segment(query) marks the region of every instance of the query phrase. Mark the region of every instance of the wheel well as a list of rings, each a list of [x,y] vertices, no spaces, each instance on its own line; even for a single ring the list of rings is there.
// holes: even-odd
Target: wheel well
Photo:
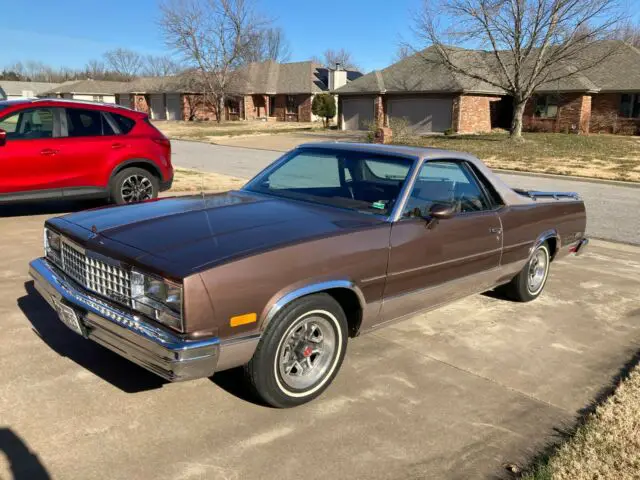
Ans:
[[[140,168],[147,171],[151,174],[158,178],[159,181],[162,181],[162,176],[160,171],[157,166],[150,162],[146,161],[138,160],[139,161],[134,160],[134,161],[127,162],[120,165],[115,168],[111,175],[110,182],[118,173],[129,168]]]
[[[335,299],[342,308],[346,316],[349,330],[349,336],[353,337],[357,335],[362,321],[362,308],[357,294],[353,290],[346,288],[333,288],[323,291]]]
[[[557,238],[555,237],[550,237],[545,240],[549,247],[550,255],[551,260],[553,260],[556,254],[557,242]]]

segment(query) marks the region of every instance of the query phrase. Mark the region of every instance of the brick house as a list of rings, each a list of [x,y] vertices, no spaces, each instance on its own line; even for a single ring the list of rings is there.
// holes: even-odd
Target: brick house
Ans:
[[[276,121],[310,122],[317,120],[310,110],[313,98],[317,93],[330,92],[329,83],[335,75],[332,71],[312,62],[279,63],[272,61],[251,63],[238,71],[233,81],[236,85],[234,94],[228,96],[225,103],[224,120],[245,120],[262,119]],[[152,119],[165,120],[216,120],[216,112],[206,103],[193,73],[179,76],[158,78],[141,78],[124,85],[123,91],[118,97],[119,104],[149,113]],[[344,71],[344,83],[361,76],[359,72]]]
[[[415,133],[443,132],[448,130],[464,133],[487,132],[495,128],[509,128],[513,113],[513,100],[500,89],[490,84],[454,73],[437,62],[435,52],[427,50],[402,60],[382,70],[372,72],[336,90],[339,100],[339,124],[346,130],[366,129],[369,125],[386,126],[401,117]],[[616,47],[614,54],[589,69],[540,86],[525,107],[524,130],[557,132],[640,134],[640,50],[621,42],[599,42],[585,52],[597,55],[596,49]],[[489,72],[495,71],[489,52],[456,49],[457,59]],[[424,61],[431,56],[432,62]]]

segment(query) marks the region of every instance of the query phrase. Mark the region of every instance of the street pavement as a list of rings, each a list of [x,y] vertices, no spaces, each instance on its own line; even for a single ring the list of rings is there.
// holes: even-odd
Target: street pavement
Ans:
[[[563,191],[578,192],[585,201],[588,219],[587,232],[592,237],[636,244],[640,244],[640,188],[570,179],[500,173],[501,177],[511,186],[536,190]],[[219,173],[249,179],[281,155],[282,151],[209,144],[205,143],[173,140],[173,161],[176,166],[199,169],[203,171]],[[251,145],[256,145],[257,141],[253,140]],[[313,137],[309,136],[311,142]]]

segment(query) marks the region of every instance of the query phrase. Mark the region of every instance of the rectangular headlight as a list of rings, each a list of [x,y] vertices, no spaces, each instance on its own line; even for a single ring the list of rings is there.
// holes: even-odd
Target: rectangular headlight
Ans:
[[[182,306],[183,289],[181,285],[162,278],[143,273],[133,268],[131,272],[132,307],[136,310],[176,330],[183,331]]]
[[[50,259],[55,263],[59,264],[61,257],[61,235],[45,227],[44,232],[44,244],[45,256]]]

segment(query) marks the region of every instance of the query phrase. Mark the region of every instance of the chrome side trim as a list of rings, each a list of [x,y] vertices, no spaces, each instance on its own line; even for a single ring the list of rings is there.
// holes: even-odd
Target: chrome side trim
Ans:
[[[395,222],[399,220],[413,188],[416,179],[424,162],[420,158],[416,157],[412,168],[405,179],[403,187],[399,195],[393,210],[388,218],[388,222]]]
[[[260,333],[245,335],[220,341],[220,350],[218,362],[216,368],[216,372],[222,371],[247,364],[253,356],[261,337]]]
[[[220,340],[216,337],[199,340],[189,340],[148,323],[141,317],[124,308],[118,306],[90,294],[46,259],[41,258],[31,262],[29,273],[39,294],[53,307],[53,299],[71,306],[80,313],[80,321],[86,329],[86,337],[108,348],[122,356],[168,380],[175,381],[209,376],[213,374],[218,358]]]
[[[561,240],[559,235],[555,229],[550,229],[540,234],[533,244],[529,250],[529,254],[528,258],[530,259],[532,255],[536,248],[546,241],[552,238],[556,240],[556,247],[554,252],[550,252],[552,260],[560,250],[562,245],[561,244]]]
[[[366,302],[363,294],[359,287],[349,280],[331,280],[308,285],[302,287],[294,290],[280,297],[271,307],[261,323],[262,330],[284,306],[301,297],[315,293],[337,288],[343,288],[351,290],[357,295],[361,308],[364,309]]]
[[[478,253],[453,259],[431,264],[412,268],[401,271],[396,272],[392,272],[388,274],[389,277],[393,277],[405,274],[428,269],[452,263],[464,261],[483,256],[484,255],[490,255],[502,251],[502,247]]]

